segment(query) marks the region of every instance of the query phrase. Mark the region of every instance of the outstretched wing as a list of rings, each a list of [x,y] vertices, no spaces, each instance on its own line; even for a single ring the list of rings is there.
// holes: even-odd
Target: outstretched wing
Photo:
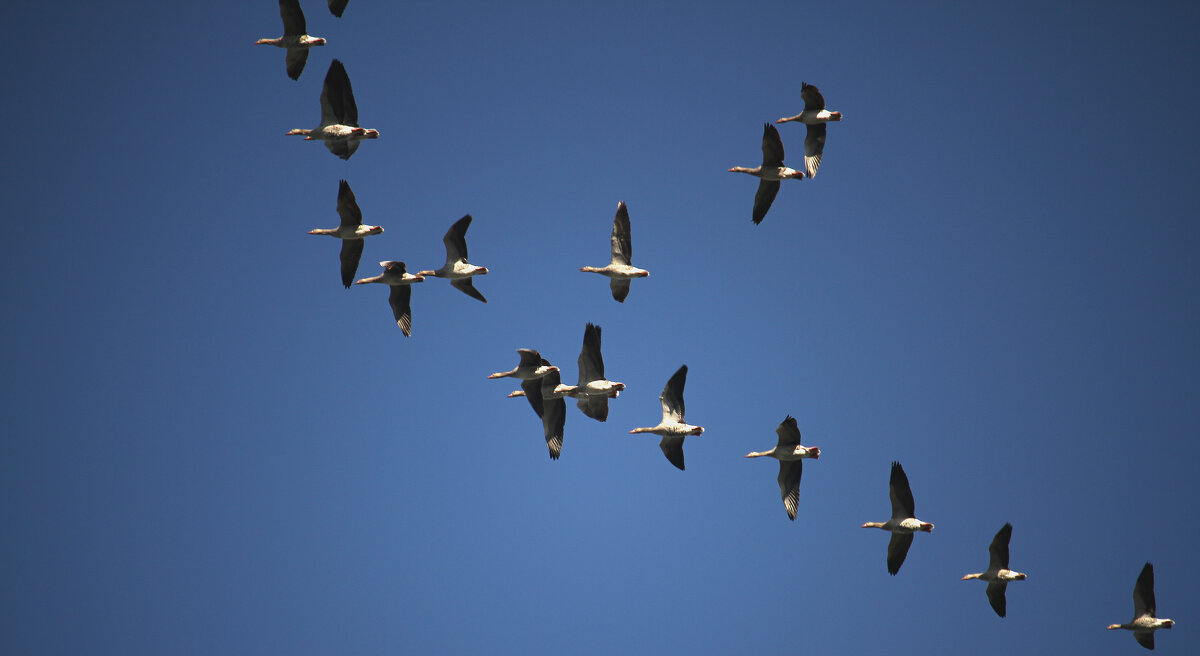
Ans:
[[[297,81],[304,69],[309,55],[309,48],[287,48],[285,58],[286,71],[289,78]]]
[[[354,239],[350,240],[342,240],[342,244],[339,257],[340,263],[341,278],[344,285],[347,289],[352,285],[364,250],[365,240],[361,239]]]
[[[300,36],[306,34],[306,21],[298,0],[279,0],[279,8],[284,27],[284,36]]]
[[[601,329],[589,322],[585,327],[585,331],[582,348],[577,361],[579,376],[578,385],[582,387],[591,381],[604,379],[604,366],[601,351]]]
[[[451,285],[469,296],[487,304],[487,299],[475,288],[472,281],[473,279],[468,277],[452,280]]]
[[[664,423],[684,423],[685,409],[683,394],[688,369],[686,363],[678,369],[667,382],[660,396]]]
[[[610,261],[612,264],[631,265],[632,256],[631,235],[631,226],[627,208],[624,202],[619,202],[614,221],[611,238],[611,257]]]
[[[816,86],[802,82],[801,96],[805,103],[805,111],[819,111],[826,108],[826,103],[822,95]]]
[[[1152,564],[1147,562],[1138,577],[1133,593],[1133,597],[1135,609],[1135,618],[1146,615],[1154,616],[1156,612],[1156,605],[1154,593],[1154,577]]]
[[[560,457],[563,442],[566,411],[565,401],[561,398],[550,398],[543,401],[544,405],[542,415],[545,438],[550,457],[556,460]],[[559,372],[552,371],[540,380],[542,396],[548,396],[561,382]]]
[[[896,575],[905,560],[914,538],[914,535],[910,533],[892,533],[888,547],[887,558],[887,566],[889,574]]]
[[[343,160],[347,160],[355,153],[359,146],[360,142],[356,139],[347,139],[345,140],[324,140],[323,142],[328,150],[335,155]]]
[[[668,461],[673,465],[680,470],[685,470],[683,446],[684,442],[684,437],[678,436],[668,436],[661,439],[660,446],[661,450]]]
[[[801,434],[798,428],[796,419],[788,414],[776,430],[778,438],[777,447],[793,447],[801,444]]]
[[[890,485],[890,495],[892,507],[892,517],[899,519],[911,518],[915,517],[915,505],[908,479],[900,463],[893,461],[891,470]]]
[[[412,321],[410,304],[411,292],[411,286],[407,284],[391,286],[391,291],[389,297],[389,304],[392,308],[394,317],[405,337],[411,336],[411,325]]]
[[[321,125],[329,125],[340,124],[358,127],[358,113],[349,78],[344,66],[338,59],[333,59],[326,75],[321,96],[322,116]]]
[[[991,606],[998,616],[1002,618],[1006,616],[1006,592],[1007,582],[1003,581],[990,581],[985,592]]]
[[[581,396],[577,398],[577,407],[587,416],[601,422],[605,422],[607,418],[609,409],[607,396]]]
[[[996,572],[1002,569],[1007,569],[1009,564],[1009,544],[1012,533],[1012,527],[1010,523],[1006,523],[995,535],[989,547],[990,560],[989,567],[989,571]]]
[[[339,184],[339,190],[337,200],[337,211],[340,216],[340,227],[356,227],[362,224],[362,213],[356,201],[356,197],[346,180],[341,180]]]
[[[813,125],[808,125],[805,143],[805,161],[806,173],[810,178],[815,176],[820,165],[826,138],[827,126],[824,122]]]
[[[328,6],[331,13],[336,17],[341,17],[347,5],[349,0],[328,0]]]
[[[764,123],[764,131],[762,145],[763,158],[762,165],[764,169],[769,168],[776,168],[784,166],[784,160],[785,156],[783,143],[777,129],[769,123]]]
[[[631,281],[627,278],[615,278],[610,278],[610,289],[613,297],[616,301],[623,302],[628,295],[631,287]]]
[[[447,263],[451,264],[455,262],[467,260],[468,254],[465,236],[468,229],[472,221],[472,217],[469,213],[454,223],[445,235],[443,240],[447,254]]]
[[[521,384],[521,388],[534,411],[540,419],[543,417],[544,409],[544,402],[542,396],[542,378],[522,380]]]
[[[802,460],[780,461],[780,467],[778,481],[784,505],[791,520],[795,520],[798,512],[798,490],[802,475]]]
[[[756,194],[752,214],[752,219],[755,224],[760,224],[765,217],[771,206],[780,188],[781,183],[778,181],[770,181],[765,179],[760,181]]]

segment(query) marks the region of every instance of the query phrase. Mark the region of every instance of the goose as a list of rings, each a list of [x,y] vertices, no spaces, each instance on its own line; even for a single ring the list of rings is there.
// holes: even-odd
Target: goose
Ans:
[[[808,126],[805,141],[805,164],[808,177],[814,178],[821,162],[826,136],[827,122],[843,120],[842,112],[832,112],[827,110],[825,100],[816,86],[802,82],[801,96],[805,104],[804,110],[798,115],[777,119],[776,124],[798,121]]]
[[[518,366],[511,370],[503,372],[498,372],[488,375],[487,379],[496,379],[506,377],[514,377],[525,381],[539,379],[551,371],[558,371],[558,368],[544,361],[537,350],[521,348],[516,350],[520,357]],[[510,393],[510,397],[516,395]]]
[[[577,399],[577,407],[587,416],[602,422],[606,421],[608,413],[608,399],[617,397],[625,388],[625,383],[610,381],[605,378],[604,365],[601,350],[601,328],[591,323],[586,323],[583,344],[578,360],[578,386],[558,385],[554,392]]]
[[[802,463],[804,458],[818,459],[821,452],[819,447],[801,447],[801,435],[794,417],[787,415],[776,430],[778,441],[776,446],[766,452],[750,452],[744,457],[751,458],[767,456],[779,460],[778,482],[785,508],[790,519],[794,521],[797,515],[798,505],[798,492],[802,474]]]
[[[893,533],[888,547],[887,566],[889,574],[896,575],[904,561],[913,540],[913,535],[915,531],[932,532],[934,525],[915,518],[915,505],[908,479],[900,463],[893,461],[890,478],[890,496],[892,508],[892,517],[886,522],[869,522],[862,524],[862,528],[879,528]]]
[[[685,406],[683,396],[688,368],[685,363],[673,374],[666,384],[660,396],[660,401],[662,408],[662,418],[658,426],[633,428],[629,434],[652,433],[661,437],[660,447],[667,460],[679,470],[685,470],[683,445],[685,437],[691,435],[700,436],[704,431],[704,427],[687,424],[685,420]]]
[[[780,188],[780,181],[786,179],[802,179],[805,173],[784,166],[784,146],[777,130],[772,124],[764,124],[764,131],[762,143],[763,161],[760,166],[753,168],[734,166],[728,172],[746,173],[761,178],[755,198],[752,215],[753,224],[760,224],[768,212]]]
[[[472,276],[487,274],[489,269],[467,263],[468,254],[465,236],[467,230],[472,221],[472,216],[467,214],[453,224],[445,235],[443,240],[447,254],[445,264],[438,270],[419,271],[420,275],[450,279],[452,286],[475,299],[487,303],[486,299],[473,285]]]
[[[330,12],[336,17],[340,18],[342,15],[347,5],[349,0],[328,0],[328,7]]]
[[[391,289],[389,297],[389,304],[393,311],[394,318],[406,338],[411,336],[411,310],[410,306],[411,290],[411,284],[425,281],[422,275],[407,274],[404,262],[394,261],[383,261],[378,264],[384,268],[384,272],[377,276],[365,278],[358,280],[353,284],[379,283],[389,285]]]
[[[340,181],[337,203],[337,211],[341,219],[340,226],[332,229],[312,229],[307,234],[316,235],[328,235],[342,240],[340,253],[341,275],[344,286],[349,289],[354,279],[364,248],[364,237],[384,233],[383,227],[363,224],[361,211],[356,201],[355,196],[346,180]]]
[[[1171,629],[1175,622],[1170,619],[1162,619],[1155,617],[1156,611],[1156,604],[1154,594],[1154,582],[1153,567],[1151,563],[1147,562],[1138,576],[1133,593],[1135,615],[1131,622],[1126,624],[1112,624],[1106,627],[1108,630],[1121,629],[1132,630],[1135,640],[1142,646],[1150,650],[1154,650],[1154,631],[1164,628]]]
[[[539,361],[542,366],[547,367],[547,371],[543,377],[523,381],[521,389],[510,393],[508,397],[527,397],[536,414],[542,419],[546,443],[551,459],[556,460],[560,457],[563,441],[566,411],[562,394],[556,393],[556,389],[560,384],[560,376],[557,368],[552,368],[549,362],[543,358]]]
[[[280,13],[284,26],[283,37],[258,39],[256,45],[271,45],[286,49],[285,62],[288,77],[297,81],[304,70],[311,46],[326,46],[326,39],[306,34],[306,22],[298,0],[279,0]]]
[[[649,276],[649,271],[631,266],[632,252],[629,214],[624,202],[619,202],[613,224],[611,239],[611,261],[606,267],[595,267],[585,266],[580,268],[580,272],[590,272],[602,274],[610,278],[610,287],[614,300],[623,303],[630,290],[631,278]]]
[[[322,140],[329,151],[344,160],[348,160],[354,153],[363,139],[375,139],[379,137],[378,130],[361,128],[358,124],[358,112],[349,78],[342,63],[335,58],[331,63],[326,75],[320,99],[321,109],[321,123],[316,129],[293,129],[284,134],[305,136],[305,140]]]
[[[1006,588],[1009,581],[1026,580],[1026,574],[1014,571],[1008,569],[1009,561],[1009,544],[1012,533],[1012,527],[1010,523],[1006,523],[995,535],[989,547],[990,560],[988,569],[984,572],[964,575],[961,580],[980,579],[988,582],[986,593],[991,606],[998,616],[1002,618],[1006,616]]]

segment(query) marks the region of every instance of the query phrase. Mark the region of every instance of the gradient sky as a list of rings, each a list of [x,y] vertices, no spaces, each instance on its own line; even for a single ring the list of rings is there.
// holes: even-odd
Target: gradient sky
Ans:
[[[1179,622],[1157,636],[1159,653],[1190,654],[1197,643],[1200,369],[1199,5],[1184,2],[1090,3],[1085,11],[1044,3],[687,3],[413,3],[354,0],[338,20],[318,0],[303,2],[310,33],[327,38],[297,83],[286,78],[282,51],[252,43],[283,32],[274,1],[198,3],[19,3],[7,8],[1,70],[7,158],[0,207],[7,221],[0,421],[0,652],[7,654],[858,654],[887,641],[890,654],[1140,654],[1131,635],[1103,630],[1132,616],[1131,589],[1144,561],[1155,563],[1159,614]],[[476,281],[486,306],[431,278],[413,289],[413,337],[400,335],[380,286],[340,287],[335,241],[305,231],[335,225],[338,179],[350,181],[366,220],[387,230],[368,240],[358,277],[378,274],[378,260],[406,260],[411,270],[441,265],[445,229],[471,212],[470,259],[492,271]],[[514,367],[517,347],[539,348],[573,382],[585,322],[601,325],[608,377],[628,384],[603,425],[569,407],[562,460],[549,460],[537,416],[489,373]],[[759,164],[762,123],[801,111],[800,82],[815,83],[845,120],[831,126],[819,176],[785,184],[762,226],[749,221],[757,181],[726,169]],[[284,131],[318,124],[320,83],[333,56],[346,63],[363,124],[382,133],[346,163]],[[888,518],[887,471],[901,460],[931,535],[919,534],[898,577],[885,570],[887,535],[858,525]],[[775,445],[774,427],[789,413],[823,458],[805,464],[798,520],[788,522],[775,481],[777,464],[741,456]],[[686,441],[687,472],[674,470],[651,437],[626,432],[658,421],[662,385],[685,362],[687,419],[707,431]],[[618,305],[603,278],[576,269],[607,264],[612,215],[619,200],[630,206],[635,264],[652,272]],[[1005,522],[1013,523],[1012,565],[1030,578],[1009,586],[1007,619],[994,616],[980,583],[959,578],[987,567],[987,544]],[[803,126],[780,125],[790,165],[802,164]]]

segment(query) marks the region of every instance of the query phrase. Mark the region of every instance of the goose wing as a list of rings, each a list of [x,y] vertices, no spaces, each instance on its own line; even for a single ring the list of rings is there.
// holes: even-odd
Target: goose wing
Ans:
[[[892,533],[891,538],[889,542],[887,556],[887,566],[889,574],[896,575],[905,560],[914,538],[913,533]]]
[[[990,560],[989,571],[993,572],[997,572],[1002,569],[1007,569],[1009,564],[1009,544],[1012,533],[1012,527],[1010,523],[1006,523],[995,535],[989,547]]]
[[[805,104],[805,111],[819,111],[825,109],[826,103],[822,95],[816,86],[802,82],[801,96]]]
[[[805,143],[805,162],[806,174],[811,178],[815,176],[822,160],[823,149],[826,141],[827,126],[826,122],[813,125],[808,125]]]
[[[544,399],[542,417],[546,444],[551,458],[556,460],[560,457],[563,441],[566,412],[565,400],[561,397]],[[556,371],[552,371],[540,380],[541,396],[549,396],[561,381],[559,373]]]
[[[332,153],[340,159],[347,160],[356,152],[360,144],[359,139],[346,139],[344,140],[323,140],[325,147]]]
[[[473,279],[468,277],[452,280],[451,285],[469,296],[487,304],[487,299],[475,288],[472,281]]]
[[[341,17],[347,5],[349,0],[328,0],[328,6],[331,13],[336,17]]]
[[[355,195],[346,180],[340,180],[339,189],[337,200],[337,212],[341,218],[340,227],[356,227],[362,224],[362,213],[356,201]]]
[[[778,438],[777,448],[790,447],[801,445],[801,434],[798,428],[796,419],[788,414],[776,430]]]
[[[1154,593],[1154,577],[1152,564],[1147,562],[1138,577],[1133,593],[1133,598],[1135,609],[1135,617],[1148,616],[1155,617],[1156,605]]]
[[[900,463],[893,461],[890,479],[890,496],[892,507],[892,517],[898,519],[915,518],[915,505],[908,479]]]
[[[660,444],[660,448],[668,461],[673,465],[680,470],[685,470],[684,455],[683,447],[684,441],[684,437],[680,436],[667,436],[662,438]]]
[[[522,380],[521,384],[521,388],[537,416],[542,419],[544,412],[544,401],[542,397],[542,378]]]
[[[392,308],[394,317],[405,337],[411,336],[411,323],[412,321],[410,303],[411,293],[411,286],[407,284],[391,286],[389,298],[389,304]]]
[[[447,263],[452,264],[459,261],[466,261],[468,257],[465,235],[472,221],[472,217],[469,213],[457,221],[452,225],[445,235],[443,240],[447,254]]]
[[[280,13],[284,27],[284,36],[300,36],[306,34],[306,21],[298,0],[279,0],[279,5]]]
[[[1133,635],[1136,641],[1142,646],[1148,649],[1153,650],[1155,646],[1154,635],[1153,631],[1135,631]]]
[[[764,123],[764,131],[762,145],[763,158],[762,165],[764,169],[769,168],[776,168],[784,166],[784,146],[778,131],[774,126],[769,123]]]
[[[756,194],[752,214],[752,219],[755,224],[760,224],[765,217],[771,206],[780,188],[781,183],[778,181],[770,181],[764,179],[760,181]]]
[[[608,400],[608,396],[581,396],[577,398],[577,407],[587,416],[601,422],[605,422],[607,418],[609,409]]]
[[[631,281],[627,278],[615,278],[610,278],[610,288],[613,298],[618,302],[623,302],[628,295],[631,287]]]
[[[631,265],[632,255],[630,220],[625,202],[619,202],[614,221],[611,238],[611,257],[610,261],[612,264]]]
[[[532,368],[536,369],[542,363],[543,359],[537,350],[521,348],[517,350],[520,358],[518,366],[524,368]]]
[[[286,71],[289,78],[297,81],[304,69],[309,55],[309,48],[286,48],[285,61]]]
[[[1002,618],[1006,616],[1006,592],[1007,582],[1003,581],[990,581],[985,592],[991,606],[998,616]]]
[[[344,285],[347,289],[352,285],[364,250],[365,240],[361,239],[351,239],[349,240],[342,240],[341,250],[339,255],[341,278]]]
[[[780,461],[778,480],[784,505],[791,520],[796,520],[798,508],[798,492],[802,474],[802,459],[792,461]]]
[[[601,351],[601,328],[589,322],[585,328],[582,348],[577,361],[579,376],[578,385],[581,387],[592,381],[604,379],[604,366]]]
[[[683,394],[688,369],[686,363],[678,369],[667,382],[660,396],[664,423],[684,423],[685,409]]]
[[[326,75],[321,96],[322,117],[321,126],[339,124],[358,127],[358,113],[349,78],[344,66],[338,59],[333,59]]]

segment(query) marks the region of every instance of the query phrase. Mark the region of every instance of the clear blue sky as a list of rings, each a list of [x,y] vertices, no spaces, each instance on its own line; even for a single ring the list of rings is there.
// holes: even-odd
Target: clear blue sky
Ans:
[[[6,221],[0,463],[0,652],[8,654],[375,654],[862,653],[871,641],[903,633],[892,654],[1141,653],[1130,634],[1103,630],[1132,616],[1132,585],[1145,560],[1155,563],[1159,613],[1180,623],[1157,638],[1160,653],[1189,654],[1198,642],[1200,353],[1198,5],[1189,2],[1098,3],[1081,12],[1046,3],[690,3],[684,12],[662,3],[402,3],[356,0],[335,20],[318,0],[303,1],[310,33],[327,38],[297,83],[286,78],[282,51],[252,43],[282,31],[275,1],[200,3],[18,3],[6,9],[2,75],[6,162],[0,206]],[[400,335],[380,286],[340,287],[335,241],[305,231],[334,225],[338,179],[350,180],[366,220],[387,230],[367,242],[359,277],[378,274],[377,260],[405,260],[413,270],[441,265],[445,229],[471,212],[470,259],[492,271],[476,281],[486,306],[433,279],[413,288],[413,337]],[[569,407],[562,460],[549,460],[537,416],[488,373],[514,367],[517,347],[539,348],[573,383],[584,324],[600,324],[609,377],[628,384],[603,425]],[[726,169],[759,164],[762,123],[799,112],[801,81],[817,84],[845,120],[831,126],[819,176],[785,184],[762,226],[749,221],[757,181]],[[346,63],[364,125],[382,132],[347,162],[283,132],[318,123],[320,83],[333,56]],[[902,461],[932,535],[919,534],[898,577],[886,574],[886,535],[858,525],[888,518],[887,477],[891,461]],[[789,413],[823,458],[805,465],[798,521],[788,521],[775,484],[776,463],[741,456],[774,445],[774,427]],[[626,432],[658,421],[661,387],[686,362],[688,420],[707,431],[686,441],[687,472],[673,469],[650,437]],[[606,264],[612,215],[619,200],[629,204],[636,264],[652,272],[618,305],[603,278],[576,269]],[[981,583],[958,580],[987,566],[987,543],[1005,522],[1013,523],[1012,566],[1030,577],[1009,587],[1007,619],[992,614]],[[790,165],[802,164],[803,126],[780,125]]]

